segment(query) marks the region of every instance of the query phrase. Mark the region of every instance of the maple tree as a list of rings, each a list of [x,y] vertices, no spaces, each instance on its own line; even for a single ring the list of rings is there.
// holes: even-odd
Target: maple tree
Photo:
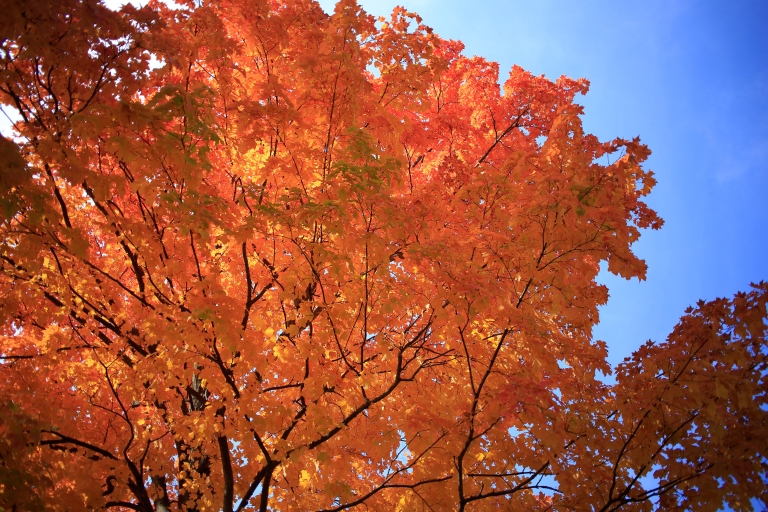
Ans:
[[[662,220],[642,202],[656,181],[642,166],[650,151],[637,140],[601,141],[583,131],[575,95],[587,93],[586,80],[548,80],[514,67],[500,89],[497,64],[462,54],[462,44],[437,38],[415,14],[398,7],[389,19],[375,19],[350,0],[342,0],[330,16],[311,0],[222,0],[171,7],[159,2],[112,11],[96,1],[8,1],[0,21],[1,97],[5,110],[17,112],[14,137],[0,139],[1,266],[0,437],[0,507],[4,510],[320,510],[648,509],[749,510],[755,498],[767,504],[766,285],[689,310],[664,344],[646,344],[620,366],[609,384],[606,345],[591,338],[608,290],[595,281],[601,264],[625,278],[644,277],[645,265],[631,250],[641,228],[659,228]]]

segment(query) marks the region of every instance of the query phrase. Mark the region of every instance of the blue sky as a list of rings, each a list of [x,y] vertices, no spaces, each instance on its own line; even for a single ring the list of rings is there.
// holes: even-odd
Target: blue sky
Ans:
[[[513,63],[553,79],[561,75],[590,79],[590,93],[579,100],[585,107],[584,127],[602,139],[639,136],[654,151],[647,166],[655,171],[659,182],[648,202],[666,221],[661,231],[646,232],[634,249],[650,265],[646,282],[628,281],[603,273],[600,279],[610,288],[610,302],[601,309],[601,322],[594,335],[608,342],[611,363],[615,365],[647,339],[663,340],[689,305],[746,290],[751,282],[768,280],[768,46],[768,1],[713,1],[665,0],[625,1],[505,0],[358,0],[368,13],[385,16],[398,4],[419,14],[441,37],[461,40],[466,46],[465,53],[500,62],[503,78]],[[320,1],[326,11],[332,11],[334,1]]]

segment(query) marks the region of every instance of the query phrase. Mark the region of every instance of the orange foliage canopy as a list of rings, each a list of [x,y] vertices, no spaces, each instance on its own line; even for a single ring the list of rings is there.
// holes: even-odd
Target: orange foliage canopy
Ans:
[[[614,385],[597,378],[610,372],[604,344],[590,337],[608,290],[595,282],[601,260],[620,276],[644,278],[645,264],[630,251],[642,228],[660,228],[661,220],[641,201],[656,181],[641,165],[650,152],[638,140],[602,142],[583,131],[574,96],[587,92],[587,81],[536,77],[515,66],[500,89],[497,64],[463,55],[461,43],[439,39],[413,14],[398,7],[389,20],[371,18],[352,0],[342,0],[330,17],[312,0],[218,0],[172,9],[159,2],[114,12],[91,0],[8,0],[0,17],[1,97],[5,110],[18,113],[14,139],[0,139],[1,240],[0,505],[4,510],[79,510],[104,508],[144,511],[325,510],[648,509],[751,509],[750,499],[766,500],[766,286],[691,309],[665,343],[646,345],[617,369]]]

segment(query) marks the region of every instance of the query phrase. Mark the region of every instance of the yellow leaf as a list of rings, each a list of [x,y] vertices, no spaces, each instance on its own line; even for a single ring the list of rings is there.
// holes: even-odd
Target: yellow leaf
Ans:
[[[311,475],[308,470],[303,470],[301,471],[300,480],[300,487],[305,488],[309,487],[311,479]]]

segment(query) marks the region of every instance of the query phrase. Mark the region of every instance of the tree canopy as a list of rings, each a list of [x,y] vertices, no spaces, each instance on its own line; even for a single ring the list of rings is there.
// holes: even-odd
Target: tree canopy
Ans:
[[[651,152],[637,139],[604,141],[584,132],[576,97],[589,89],[587,80],[537,77],[515,66],[500,87],[498,64],[462,54],[462,43],[436,37],[417,15],[398,7],[389,19],[374,19],[351,0],[341,0],[329,16],[312,0],[215,0],[169,6],[158,1],[114,11],[95,0],[8,0],[0,18],[0,102],[16,114],[13,137],[0,139],[0,509],[5,510],[239,511],[244,510],[686,510],[751,509],[753,499],[767,503],[766,285],[689,309],[667,341],[647,344],[615,369],[608,366],[606,345],[591,335],[609,291],[595,281],[603,261],[614,274],[643,279],[647,267],[630,248],[644,228],[659,229],[662,220],[643,202],[656,180],[642,165]]]

